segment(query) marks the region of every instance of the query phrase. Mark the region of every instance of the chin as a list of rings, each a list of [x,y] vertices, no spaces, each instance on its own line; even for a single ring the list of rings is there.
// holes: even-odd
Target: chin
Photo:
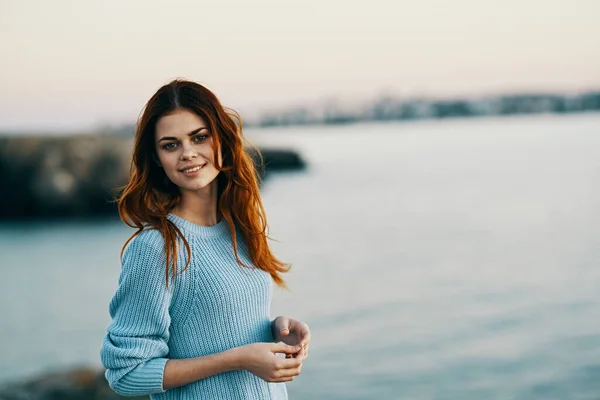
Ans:
[[[216,179],[208,180],[203,180],[200,180],[192,182],[181,182],[181,184],[177,184],[177,186],[181,189],[179,190],[191,191],[195,191],[204,190],[208,188],[210,188],[211,184],[215,183],[216,185]]]
[[[214,171],[217,173],[206,174],[211,171],[205,171],[205,174],[198,176],[193,180],[184,178],[182,180],[180,176],[176,176],[177,179],[169,179],[182,191],[193,191],[204,190],[210,187],[212,184],[217,182],[218,171]]]
[[[201,184],[203,185],[198,184],[200,185],[189,185],[186,187],[181,187],[179,188],[187,191],[191,191],[193,192],[196,191],[200,191],[205,190],[211,185],[209,184]]]

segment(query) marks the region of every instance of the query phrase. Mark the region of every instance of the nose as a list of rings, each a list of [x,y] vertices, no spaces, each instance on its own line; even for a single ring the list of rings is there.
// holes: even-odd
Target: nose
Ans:
[[[190,160],[197,157],[197,152],[192,144],[188,143],[183,143],[182,146],[182,152],[180,158],[183,161]]]

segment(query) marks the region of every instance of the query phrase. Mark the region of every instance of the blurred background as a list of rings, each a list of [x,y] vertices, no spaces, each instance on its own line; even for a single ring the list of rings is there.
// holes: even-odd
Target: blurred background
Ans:
[[[134,124],[145,102],[161,86],[177,76],[198,81],[213,90],[224,104],[242,113],[247,138],[271,156],[262,192],[277,256],[294,265],[287,277],[291,292],[275,290],[272,316],[287,314],[307,322],[312,331],[311,353],[300,377],[287,386],[292,399],[600,399],[600,186],[600,4],[597,0],[409,1],[372,0],[367,2],[321,1],[66,1],[0,0],[0,398],[113,398],[102,384],[99,350],[109,322],[108,304],[118,284],[120,248],[133,231],[121,223],[110,199],[127,178]]]

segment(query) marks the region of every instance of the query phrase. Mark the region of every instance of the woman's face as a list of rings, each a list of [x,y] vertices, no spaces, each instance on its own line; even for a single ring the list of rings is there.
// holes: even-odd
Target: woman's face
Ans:
[[[201,117],[194,113],[184,109],[180,109],[162,117],[156,122],[155,145],[159,162],[169,179],[180,188],[182,194],[186,191],[199,191],[209,186],[215,179],[219,173],[215,166],[213,154],[213,132],[209,132],[209,127]],[[220,149],[218,164],[222,164],[222,159]]]

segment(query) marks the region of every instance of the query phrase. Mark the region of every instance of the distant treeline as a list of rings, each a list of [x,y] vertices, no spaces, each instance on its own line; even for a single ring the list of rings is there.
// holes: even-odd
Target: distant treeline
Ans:
[[[350,110],[333,103],[320,107],[297,107],[275,112],[264,113],[257,121],[250,124],[263,127],[293,125],[320,124],[342,124],[366,121],[406,121],[424,119],[434,119],[462,117],[503,116],[523,114],[548,113],[571,113],[591,111],[600,111],[600,90],[574,95],[546,94],[517,94],[466,99],[430,99],[422,98],[400,99],[389,97],[384,97],[364,106]]]

